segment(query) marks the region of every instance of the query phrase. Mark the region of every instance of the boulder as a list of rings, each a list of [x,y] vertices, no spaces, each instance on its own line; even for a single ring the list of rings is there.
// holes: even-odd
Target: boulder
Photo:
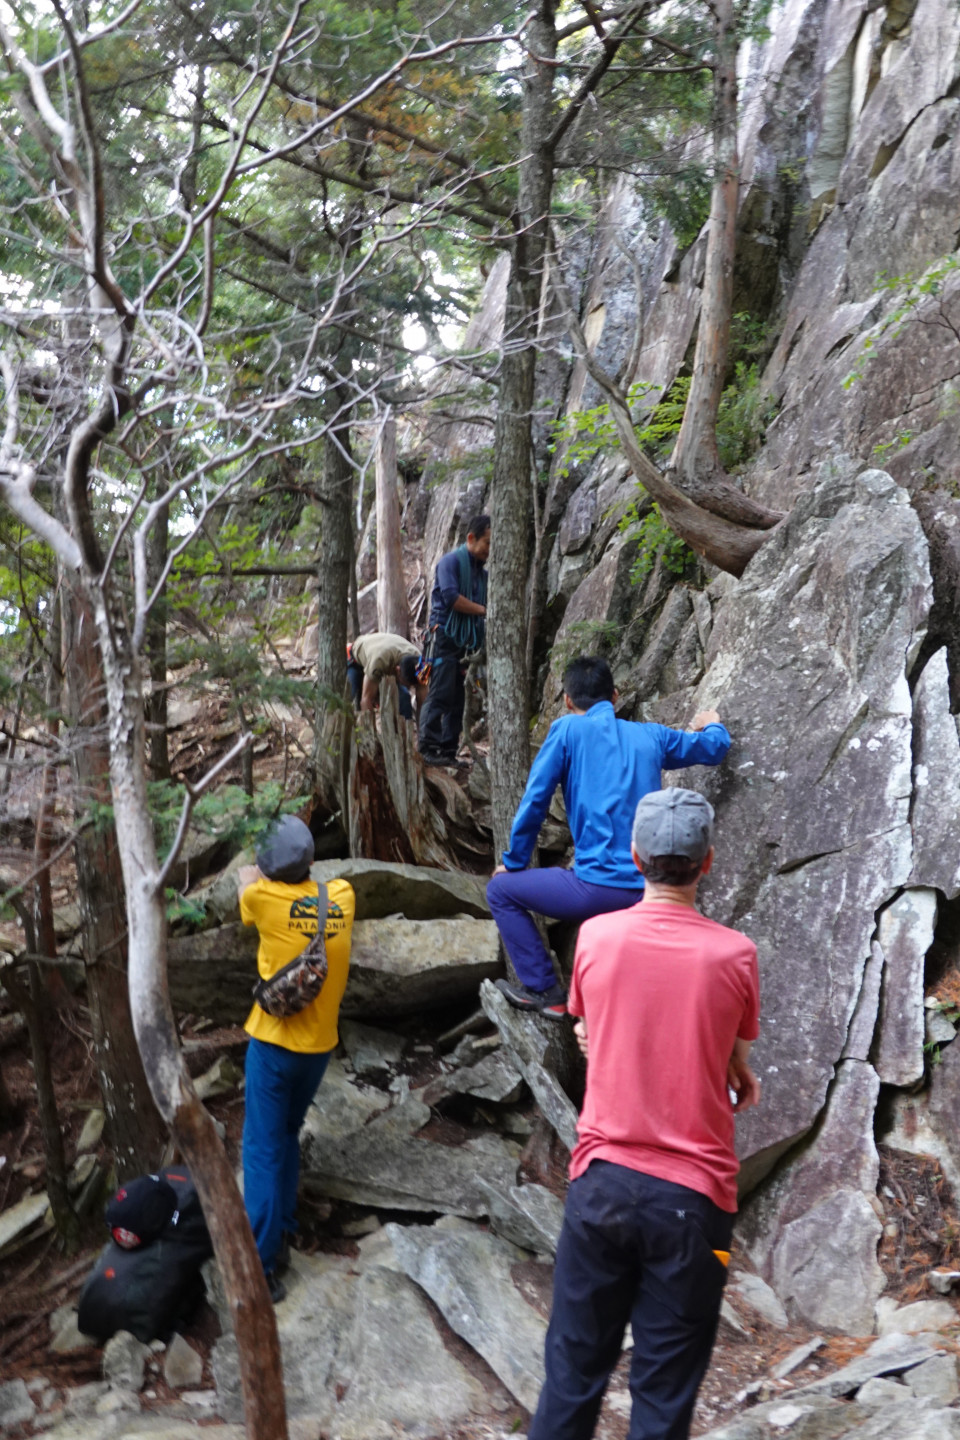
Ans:
[[[519,1402],[531,1413],[535,1410],[544,1378],[543,1355],[547,1321],[524,1300],[511,1279],[511,1267],[526,1257],[515,1246],[465,1221],[445,1220],[433,1226],[387,1226],[397,1257],[409,1277],[422,1287],[442,1313],[448,1324],[482,1356]]]
[[[923,1335],[891,1334],[876,1339],[864,1353],[839,1370],[818,1378],[793,1392],[795,1396],[820,1395],[839,1397],[852,1395],[872,1377],[904,1374],[940,1353],[930,1342],[929,1338]]]
[[[350,974],[341,1012],[347,1016],[392,1016],[416,1013],[470,997],[483,979],[500,973],[499,942],[494,921],[465,917],[424,920],[393,918],[359,921],[353,927]],[[168,943],[168,976],[175,1010],[204,1015],[221,1023],[241,1024],[251,1010],[258,944],[257,930],[237,922],[189,935],[172,937]]]
[[[163,1366],[163,1374],[165,1382],[171,1389],[195,1389],[200,1386],[203,1378],[203,1358],[182,1335],[175,1333],[167,1346]]]
[[[907,1385],[915,1397],[928,1399],[939,1405],[945,1406],[950,1405],[960,1396],[956,1355],[938,1355],[910,1371],[906,1378]]]
[[[357,858],[316,861],[311,868],[312,879],[325,884],[338,877],[349,881],[356,893],[356,920],[376,919],[400,914],[409,919],[453,918],[463,915],[483,919],[490,916],[485,893],[487,879],[459,871]],[[206,926],[224,925],[240,919],[236,885],[236,870],[255,861],[252,851],[246,850],[234,856],[225,870],[209,883],[199,887],[191,894],[191,899],[203,906],[207,917]]]
[[[543,1114],[569,1151],[576,1143],[577,1110],[564,1091],[551,1067],[551,1027],[557,1022],[536,1019],[513,1008],[497,988],[486,980],[480,990],[481,1004],[489,1018],[496,1026],[506,1051],[531,1090]]]
[[[872,1332],[872,1305],[886,1281],[875,1257],[882,1227],[866,1196],[859,1190],[842,1189],[785,1226],[773,1257],[773,1283],[779,1295],[795,1312],[810,1323],[844,1333],[863,1334]]]
[[[693,703],[718,708],[734,739],[732,752],[719,769],[677,773],[676,780],[707,792],[717,810],[717,861],[702,893],[706,914],[744,929],[758,945],[764,1011],[754,1065],[764,1084],[764,1103],[737,1120],[738,1146],[747,1189],[816,1121],[847,1039],[879,910],[907,881],[913,864],[910,813],[913,714],[907,675],[921,643],[932,596],[926,542],[905,492],[880,470],[853,477],[826,467],[817,484],[804,495],[715,608],[705,676]]]
[[[340,1039],[355,1073],[359,1075],[384,1071],[399,1063],[406,1042],[403,1036],[355,1021],[343,1019],[338,1026]]]
[[[925,1038],[924,981],[925,957],[933,941],[937,912],[937,897],[934,889],[910,889],[904,891],[881,913],[878,931],[878,943],[884,957],[878,1042],[875,1063],[880,1082],[907,1087],[922,1078],[924,1071],[923,1047]]]
[[[430,1121],[430,1109],[412,1095],[366,1120],[360,1119],[364,1108],[375,1103],[365,1095],[347,1100],[343,1084],[336,1094],[326,1094],[326,1077],[301,1131],[302,1171],[311,1188],[332,1198],[390,1209],[453,1214],[474,1218],[489,1215],[490,1202],[483,1186],[492,1186],[498,1194],[507,1195],[515,1182],[519,1147],[494,1135],[479,1137],[460,1146],[443,1145],[416,1135]],[[344,1131],[336,1121],[346,1113],[350,1127]]]
[[[142,1343],[128,1331],[119,1330],[107,1341],[103,1353],[103,1377],[116,1390],[137,1393],[143,1388],[146,1361],[150,1354],[149,1346]]]
[[[822,1125],[813,1143],[773,1178],[747,1203],[738,1230],[754,1263],[787,1306],[813,1326],[860,1334],[872,1332],[874,1305],[886,1282],[875,1255],[882,1227],[873,1206],[879,1175],[879,1160],[873,1136],[874,1114],[879,1093],[879,1079],[871,1066],[863,1061],[845,1060],[839,1065]]]
[[[857,1434],[856,1426],[868,1417],[869,1412],[856,1405],[817,1395],[796,1399],[789,1395],[757,1405],[717,1428],[704,1433],[700,1440],[794,1440],[835,1440]]]
[[[523,1079],[516,1069],[501,1053],[487,1054],[472,1064],[459,1067],[448,1074],[441,1075],[424,1089],[423,1096],[424,1102],[433,1106],[441,1099],[454,1094],[463,1094],[496,1103],[513,1103],[520,1098],[523,1086]]]
[[[892,1299],[884,1297],[877,1304],[877,1332],[881,1335],[903,1334],[908,1335],[934,1332],[958,1324],[957,1310],[946,1300],[923,1300],[900,1306]]]
[[[418,1013],[471,997],[481,982],[500,972],[499,937],[494,921],[472,918],[419,920],[387,918],[358,922],[353,928],[350,973],[342,1010],[346,1016],[391,1016]]]
[[[361,920],[377,919],[400,914],[411,920],[425,920],[466,916],[481,919],[489,918],[490,912],[486,899],[486,878],[457,871],[355,858],[316,863],[311,869],[312,878],[324,884],[339,877],[350,882],[356,894],[356,919]]]
[[[510,1198],[518,1210],[524,1215],[539,1237],[543,1248],[550,1254],[555,1254],[559,1240],[564,1214],[564,1203],[543,1186],[536,1184],[527,1184],[510,1189]]]
[[[357,1269],[356,1263],[339,1257],[294,1255],[285,1277],[288,1298],[276,1308],[288,1415],[312,1417],[314,1437],[322,1430],[348,1440],[395,1440],[398,1433],[439,1434],[461,1426],[490,1404],[484,1388],[447,1349],[430,1308],[419,1289],[405,1275],[377,1265]],[[239,1420],[242,1414],[236,1341],[229,1332],[217,1342],[212,1359],[219,1413],[226,1419]]]
[[[778,1296],[761,1277],[747,1272],[739,1273],[728,1287],[727,1294],[729,1298],[755,1311],[766,1321],[779,1329],[787,1329],[789,1322],[786,1312]]]

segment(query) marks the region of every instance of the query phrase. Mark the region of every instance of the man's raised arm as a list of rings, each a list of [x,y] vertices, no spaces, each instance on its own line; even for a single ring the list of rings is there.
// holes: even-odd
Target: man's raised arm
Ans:
[[[512,825],[509,845],[502,857],[502,867],[508,871],[522,870],[529,865],[538,836],[555,790],[563,774],[563,750],[562,727],[554,723],[532,764],[525,791]]]
[[[729,751],[732,741],[716,710],[706,710],[698,713],[694,718],[691,731],[683,731],[659,725],[662,747],[662,768],[669,770],[683,768],[693,764],[716,765],[721,763]]]

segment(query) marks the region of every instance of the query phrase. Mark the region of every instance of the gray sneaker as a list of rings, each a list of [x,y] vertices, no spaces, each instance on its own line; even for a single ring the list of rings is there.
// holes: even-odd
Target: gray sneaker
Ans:
[[[495,983],[496,987],[505,997],[514,1008],[532,1013],[539,1013],[548,1019],[563,1020],[567,1015],[567,990],[558,983],[546,991],[537,991],[520,983],[499,979]]]

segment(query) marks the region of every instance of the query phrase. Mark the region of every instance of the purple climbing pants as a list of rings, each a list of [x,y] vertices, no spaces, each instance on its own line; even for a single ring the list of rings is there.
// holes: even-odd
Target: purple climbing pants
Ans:
[[[493,876],[487,885],[487,899],[506,949],[521,982],[533,990],[549,990],[557,981],[552,962],[530,912],[557,920],[579,923],[594,916],[631,907],[643,899],[643,884],[630,889],[600,885],[579,879],[572,870],[554,867],[511,871]]]

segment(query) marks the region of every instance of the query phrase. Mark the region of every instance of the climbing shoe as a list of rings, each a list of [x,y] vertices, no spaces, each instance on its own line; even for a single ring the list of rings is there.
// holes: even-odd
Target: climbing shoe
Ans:
[[[271,1300],[274,1305],[281,1303],[286,1297],[287,1293],[286,1288],[276,1271],[270,1271],[266,1276],[267,1285]]]
[[[291,1249],[291,1233],[283,1230],[277,1252],[275,1266],[277,1272],[284,1271],[289,1268]]]
[[[546,991],[537,991],[520,983],[500,979],[495,982],[496,986],[513,1007],[523,1011],[539,1013],[548,1019],[563,1020],[567,1014],[567,990],[558,983]]]

